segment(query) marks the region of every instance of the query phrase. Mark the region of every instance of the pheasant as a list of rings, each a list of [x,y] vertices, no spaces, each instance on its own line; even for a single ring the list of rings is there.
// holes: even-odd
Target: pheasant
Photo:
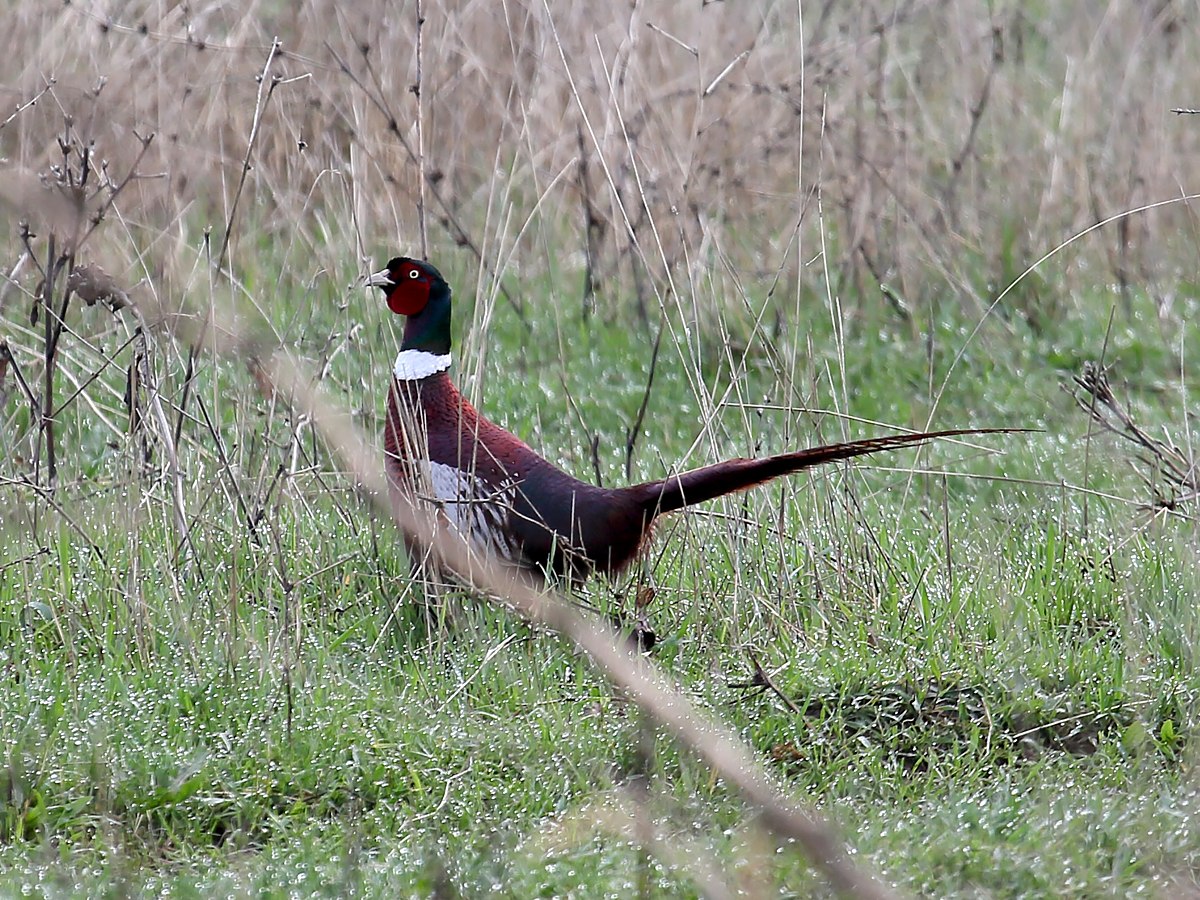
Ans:
[[[480,415],[451,381],[451,288],[434,266],[419,260],[397,256],[381,271],[367,277],[366,284],[383,290],[389,310],[406,318],[387,406],[385,445],[388,475],[395,491],[436,505],[439,521],[456,529],[479,553],[502,560],[544,580],[547,575],[580,583],[592,574],[615,575],[638,557],[659,515],[759,485],[779,477],[825,463],[960,435],[1006,432],[1013,429],[956,429],[898,435],[827,445],[761,458],[734,458],[655,481],[619,488],[603,488],[578,480],[541,457],[516,436]]]

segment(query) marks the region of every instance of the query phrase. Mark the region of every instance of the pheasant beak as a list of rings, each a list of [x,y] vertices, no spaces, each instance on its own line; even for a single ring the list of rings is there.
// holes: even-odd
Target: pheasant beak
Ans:
[[[396,282],[392,279],[389,270],[386,269],[368,276],[364,284],[369,287],[378,287],[386,289],[396,286]]]

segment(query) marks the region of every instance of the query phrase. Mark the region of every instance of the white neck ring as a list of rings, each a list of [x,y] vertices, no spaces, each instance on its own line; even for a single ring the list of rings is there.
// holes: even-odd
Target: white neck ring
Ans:
[[[451,364],[451,354],[439,355],[416,349],[400,350],[393,369],[396,379],[403,381],[417,380],[426,378],[449,368]]]

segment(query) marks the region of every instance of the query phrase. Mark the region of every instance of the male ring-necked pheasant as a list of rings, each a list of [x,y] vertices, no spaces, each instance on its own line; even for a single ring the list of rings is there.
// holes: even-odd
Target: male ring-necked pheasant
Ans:
[[[420,260],[396,257],[383,270],[368,277],[365,284],[382,289],[391,312],[407,317],[387,407],[385,441],[388,475],[396,490],[434,502],[444,516],[481,554],[496,556],[541,578],[547,572],[581,582],[593,572],[616,574],[637,557],[657,516],[744,489],[812,466],[951,436],[1006,431],[1011,429],[960,429],[907,434],[828,445],[757,459],[735,458],[651,482],[620,488],[602,488],[578,480],[539,456],[519,438],[481,416],[457,389],[447,373],[451,363],[451,289],[436,268]]]

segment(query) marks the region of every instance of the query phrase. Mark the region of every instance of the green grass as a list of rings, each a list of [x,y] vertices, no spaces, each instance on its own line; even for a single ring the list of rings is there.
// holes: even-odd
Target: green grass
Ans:
[[[197,388],[224,450],[199,419],[188,422],[182,452],[195,557],[180,565],[157,453],[141,472],[136,441],[99,425],[98,411],[121,424],[125,352],[64,415],[61,501],[100,553],[25,487],[5,487],[0,612],[0,895],[332,895],[680,896],[698,892],[688,870],[668,854],[644,857],[628,833],[595,826],[645,776],[649,818],[662,841],[684,861],[707,856],[733,884],[804,897],[819,889],[798,849],[770,845],[736,795],[641,719],[569,646],[465,595],[435,615],[414,604],[400,544],[282,403],[263,399],[237,361],[203,356]],[[835,819],[858,857],[902,889],[935,896],[1128,895],[1194,876],[1200,855],[1195,784],[1197,587],[1195,526],[1069,487],[1076,484],[1141,501],[1148,495],[1112,438],[1095,438],[1085,459],[1086,420],[1059,386],[1083,359],[1100,357],[1111,301],[1077,297],[1050,323],[996,317],[967,349],[942,400],[934,425],[1037,425],[1043,432],[980,440],[1002,456],[946,445],[923,452],[920,465],[958,475],[911,474],[912,452],[822,471],[715,504],[663,526],[646,568],[659,593],[649,615],[663,640],[654,657],[689,696],[732,725],[768,764],[784,790]],[[924,426],[932,397],[975,322],[961,312],[907,323],[870,297],[848,304],[844,382],[825,303],[812,296],[782,334],[754,330],[752,314],[691,322],[674,309],[632,473],[656,478],[668,467],[842,437],[836,417],[769,408],[806,405],[907,426]],[[580,320],[567,282],[525,285],[528,328],[500,301],[490,318],[486,370],[478,382],[484,411],[579,476],[592,478],[591,439],[605,484],[623,482],[625,433],[642,399],[652,336],[621,315]],[[377,435],[394,336],[375,297],[341,291],[349,271],[302,285],[265,254],[257,274],[269,290],[277,336],[316,367],[344,339],[321,384]],[[1177,427],[1179,407],[1195,405],[1144,298],[1115,327],[1106,350],[1145,421]],[[27,409],[9,401],[3,474],[27,472],[34,444]],[[97,309],[80,314],[79,333],[112,352],[122,339]],[[750,678],[752,649],[790,701],[734,686]],[[177,402],[182,362],[161,338],[168,401]],[[79,339],[65,347],[63,366],[80,373],[99,365]],[[590,600],[605,608],[624,602],[631,585],[592,584]],[[460,338],[477,318],[465,288],[457,306]],[[733,384],[706,432],[703,412]],[[251,531],[239,505],[261,516]],[[851,423],[854,438],[877,429]]]

